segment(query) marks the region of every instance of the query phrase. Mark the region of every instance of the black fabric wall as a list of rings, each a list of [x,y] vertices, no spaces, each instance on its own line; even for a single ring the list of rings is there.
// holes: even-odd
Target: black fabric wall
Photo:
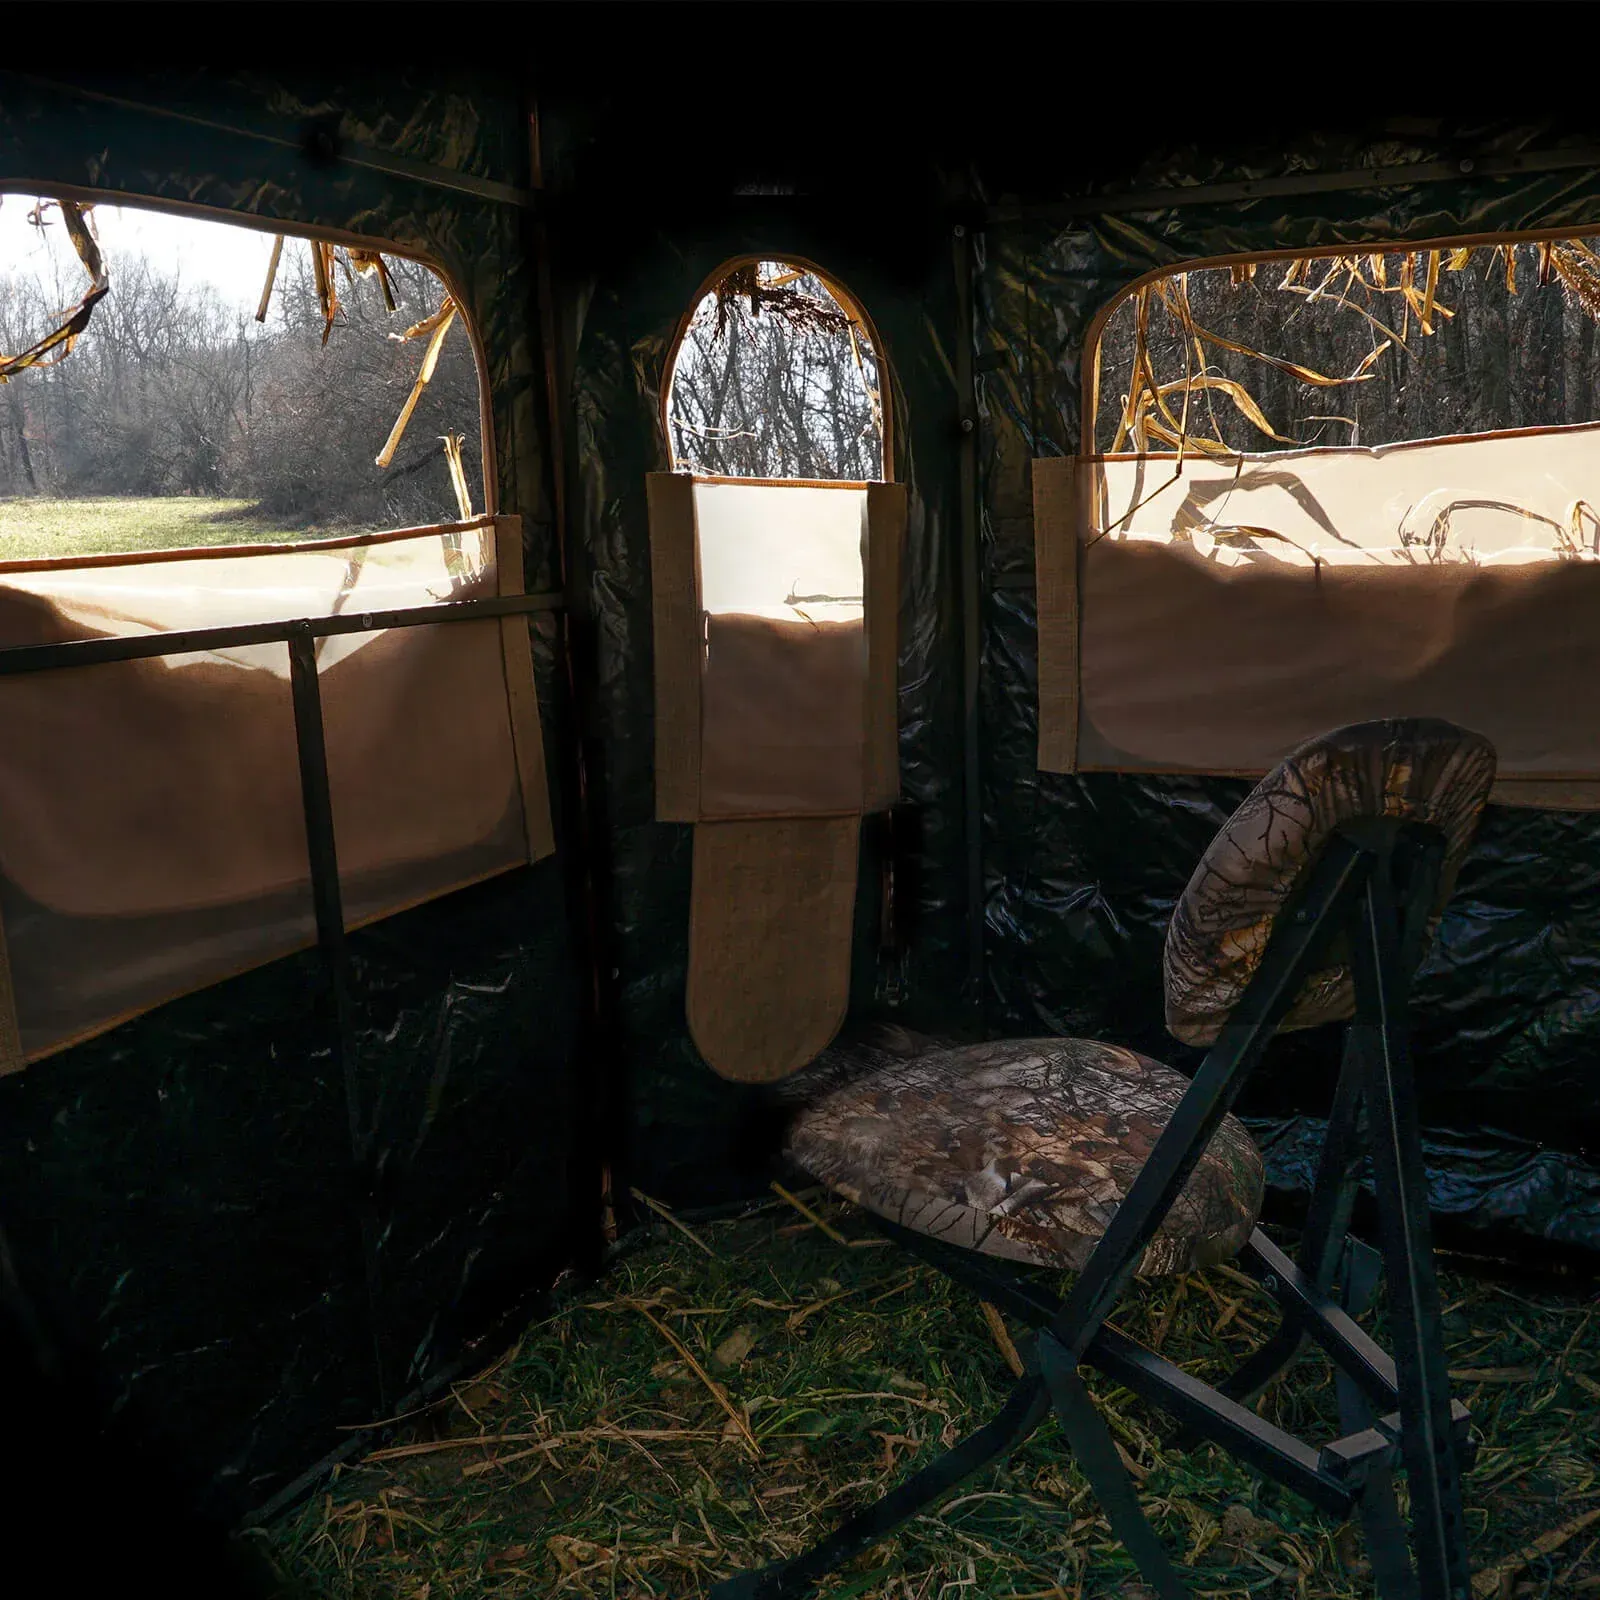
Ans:
[[[321,959],[307,952],[167,1006],[0,1082],[0,1217],[23,1287],[129,1436],[162,1444],[175,1472],[220,1516],[257,1508],[359,1424],[448,1371],[492,1325],[565,1267],[598,1206],[598,1172],[586,1168],[577,1036],[581,992],[562,866],[552,859],[367,927],[351,937],[357,1040],[355,1123],[373,1131],[374,1167],[355,1173],[345,1083],[335,1068]],[[511,85],[478,75],[464,90],[433,73],[362,78],[166,72],[76,79],[101,99],[0,77],[0,186],[49,193],[53,185],[370,238],[435,260],[453,282],[480,337],[492,395],[498,509],[523,513],[529,590],[560,582],[541,429],[544,383],[525,210],[304,152],[303,134],[318,121],[345,142],[507,183],[528,184],[528,123]],[[531,621],[550,766],[558,781],[572,737],[550,615]],[[377,1294],[370,1302],[360,1216],[369,1208]]]

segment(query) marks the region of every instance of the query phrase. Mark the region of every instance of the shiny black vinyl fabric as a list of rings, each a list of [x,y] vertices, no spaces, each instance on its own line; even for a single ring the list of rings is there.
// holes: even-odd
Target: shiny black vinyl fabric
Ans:
[[[514,871],[361,929],[349,937],[356,1047],[351,1086],[336,1067],[323,961],[312,950],[179,1000],[0,1081],[0,1219],[21,1286],[117,1426],[162,1447],[176,1480],[218,1517],[259,1508],[362,1424],[451,1375],[493,1329],[551,1283],[598,1227],[599,1172],[587,1155],[588,1103],[576,1042],[584,994],[561,858]],[[150,202],[278,228],[369,240],[435,262],[464,304],[486,369],[495,446],[490,472],[501,510],[523,514],[528,589],[560,585],[544,435],[544,374],[526,209],[448,186],[451,173],[527,188],[528,122],[514,85],[479,73],[467,86],[404,70],[355,81],[173,71],[78,78],[65,89],[0,78],[0,187]],[[572,735],[556,617],[529,619],[562,856],[568,855],[559,781]],[[364,151],[447,169],[444,183],[359,163]],[[352,1150],[370,1142],[370,1166],[357,1173]]]
[[[1600,179],[1580,170],[1187,206],[1129,214],[994,223],[986,232],[978,275],[975,339],[979,372],[984,591],[981,739],[984,785],[986,1025],[990,1031],[1083,1033],[1117,1040],[1186,1068],[1198,1058],[1163,1034],[1159,972],[1166,921],[1202,849],[1249,786],[1230,780],[1038,773],[1030,461],[1077,452],[1080,437],[1081,363],[1091,318],[1133,279],[1154,268],[1228,254],[1362,242],[1425,240],[1600,223]],[[1594,1255],[1600,1244],[1600,815],[1491,807],[1414,995],[1415,1052],[1429,1145],[1431,1195],[1442,1238],[1468,1249]],[[1281,1197],[1305,1192],[1336,1064],[1335,1029],[1283,1037],[1244,1103]],[[1328,139],[1248,167],[1189,150],[1150,164],[1114,186],[1129,191],[1443,160],[1454,152],[1425,141],[1377,144]],[[1510,154],[1549,138],[1511,128],[1483,134],[1474,147]],[[989,182],[997,212],[1046,196],[1008,194],[1002,169]]]

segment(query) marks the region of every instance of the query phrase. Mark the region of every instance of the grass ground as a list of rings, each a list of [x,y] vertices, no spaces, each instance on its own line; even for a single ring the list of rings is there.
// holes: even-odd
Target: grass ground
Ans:
[[[99,498],[53,499],[34,497],[0,498],[0,562],[64,555],[105,553],[314,538],[334,531],[307,527],[287,528],[282,521],[258,515],[251,501],[205,497],[176,496],[152,498]]]
[[[569,1289],[508,1357],[417,1419],[392,1443],[338,1473],[322,1494],[265,1535],[296,1587],[327,1600],[703,1596],[718,1577],[799,1549],[997,1408],[1011,1379],[996,1331],[970,1295],[876,1239],[849,1208],[813,1200],[833,1239],[778,1201],[737,1220],[656,1228],[593,1289]],[[1600,1596],[1600,1323],[1591,1294],[1536,1291],[1446,1272],[1444,1286],[1451,1369],[1485,1442],[1466,1488],[1479,1598]],[[831,1583],[830,1600],[1149,1600],[1049,1422],[1007,1465],[980,1475]],[[1169,1549],[1193,1564],[1197,1595],[1344,1600],[1373,1593],[1357,1536],[1206,1447],[1186,1456],[1172,1446],[1170,1429],[1115,1385],[1091,1381]],[[1243,1276],[1226,1267],[1144,1285],[1114,1320],[1127,1332],[1213,1380],[1268,1328],[1267,1301]],[[1321,1361],[1307,1355],[1263,1397],[1265,1415],[1310,1434],[1332,1418],[1333,1386]]]

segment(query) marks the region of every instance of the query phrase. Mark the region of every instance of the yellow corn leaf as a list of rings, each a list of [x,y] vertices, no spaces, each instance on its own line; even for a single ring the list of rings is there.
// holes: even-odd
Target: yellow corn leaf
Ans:
[[[1357,314],[1369,322],[1372,327],[1403,348],[1410,349],[1399,334],[1388,325],[1362,307],[1341,294],[1334,303]],[[1307,295],[1312,291],[1299,286],[1292,288],[1291,292]]]
[[[1387,268],[1385,254],[1377,253],[1369,257],[1373,273],[1374,283],[1378,288],[1383,289],[1387,287]]]
[[[392,334],[388,336],[398,341],[407,341],[433,334],[441,324],[454,317],[456,308],[452,299],[447,296],[437,311],[398,334]]]
[[[1288,288],[1298,283],[1304,272],[1308,262],[1303,258],[1298,258],[1290,262],[1279,284],[1279,288]]]
[[[1173,381],[1160,387],[1162,393],[1184,390],[1204,390],[1217,391],[1227,394],[1239,410],[1259,431],[1280,442],[1291,444],[1298,442],[1275,431],[1256,402],[1241,383],[1219,375],[1202,374],[1192,378]]]
[[[1575,549],[1585,549],[1584,534],[1584,522],[1586,518],[1596,532],[1588,547],[1600,552],[1600,517],[1586,501],[1576,500],[1571,508],[1569,515],[1570,545]]]
[[[1182,452],[1188,449],[1215,456],[1229,456],[1238,453],[1224,443],[1208,439],[1200,435],[1184,436],[1179,432],[1153,420],[1142,423],[1142,428],[1149,436]],[[1147,445],[1138,449],[1141,454],[1149,453]]]
[[[1359,381],[1366,381],[1372,375],[1366,370],[1386,346],[1381,347],[1366,358],[1354,373],[1346,377],[1333,377],[1319,373],[1300,364],[1262,352],[1196,326],[1198,336],[1213,344],[1262,362],[1297,378],[1301,381],[1319,387],[1336,387]]]
[[[1437,300],[1430,306],[1423,291],[1413,285],[1407,287],[1403,292],[1407,307],[1418,315],[1423,333],[1429,335],[1433,334],[1432,316],[1436,315],[1448,320],[1454,317],[1454,311]]]
[[[1269,529],[1252,525],[1217,525],[1195,530],[1207,532],[1217,542],[1225,543],[1244,538],[1257,538],[1286,543],[1297,549],[1303,548],[1290,537]]]
[[[1424,332],[1431,335],[1432,331],[1432,319],[1441,261],[1441,252],[1437,250],[1428,252],[1428,264],[1425,291],[1422,305],[1419,316]]]
[[[1333,280],[1343,268],[1343,263],[1336,260],[1315,289],[1311,291],[1307,299],[1307,303],[1321,298]]]
[[[1473,247],[1460,247],[1451,251],[1447,269],[1454,273],[1463,270],[1469,262],[1474,252]]]
[[[1513,296],[1517,294],[1515,258],[1515,246],[1511,245],[1495,247],[1497,251],[1503,253],[1506,267],[1506,284],[1508,294]]]

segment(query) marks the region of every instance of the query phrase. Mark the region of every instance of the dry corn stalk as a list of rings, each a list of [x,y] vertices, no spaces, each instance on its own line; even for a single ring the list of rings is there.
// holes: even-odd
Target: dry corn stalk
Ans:
[[[265,322],[282,255],[284,243],[284,235],[277,235],[274,240],[265,283],[256,313],[255,320],[260,324]]]
[[[324,323],[321,343],[326,346],[339,307],[333,269],[335,247],[331,244],[315,239],[311,244],[316,293],[323,313]]]
[[[64,320],[57,327],[26,349],[13,356],[0,355],[0,382],[4,382],[16,374],[31,367],[56,365],[71,354],[76,342],[88,325],[95,307],[109,291],[109,280],[88,218],[90,209],[65,200],[57,202],[39,200],[28,220],[40,228],[48,226],[44,213],[51,204],[58,206],[69,237],[90,279],[90,287],[79,302],[62,314]]]
[[[387,311],[392,313],[398,309],[386,265],[380,253],[352,248],[346,251],[348,263],[357,276],[365,277],[376,273]]]
[[[465,474],[462,453],[465,436],[456,432],[442,436],[447,461],[461,521],[466,522],[473,520],[473,512],[469,488]]]
[[[457,305],[452,297],[446,296],[438,311],[400,334],[391,336],[401,340],[410,340],[430,336],[421,366],[407,399],[376,462],[380,468],[388,468],[424,390],[434,374],[444,339],[457,314]]]

